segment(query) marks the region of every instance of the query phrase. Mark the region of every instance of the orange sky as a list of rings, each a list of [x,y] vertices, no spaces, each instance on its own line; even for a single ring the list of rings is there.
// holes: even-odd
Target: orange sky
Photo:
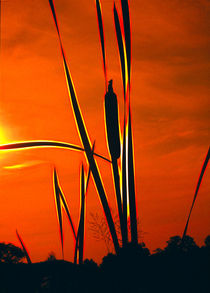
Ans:
[[[192,200],[199,173],[209,146],[210,106],[209,100],[210,90],[209,82],[210,70],[210,39],[209,35],[210,19],[210,2],[206,0],[171,1],[147,0],[131,1],[132,42],[132,111],[135,146],[138,215],[143,233],[143,240],[151,250],[163,246],[170,236],[182,233]],[[1,28],[1,84],[0,107],[0,143],[27,140],[58,140],[81,145],[76,129],[68,96],[59,45],[48,1],[9,0],[2,3]],[[67,198],[72,215],[77,225],[79,210],[79,168],[85,160],[84,154],[67,150],[40,149],[22,151],[2,152],[0,158],[0,241],[19,243],[14,232],[17,227],[29,250],[33,261],[44,260],[50,251],[55,251],[57,258],[61,257],[61,250],[58,226],[54,203],[52,176],[53,165],[56,165],[62,188]],[[54,0],[64,46],[81,107],[91,140],[96,140],[96,152],[108,156],[105,137],[103,106],[104,84],[100,46],[94,1],[80,0],[81,1]],[[113,1],[102,0],[108,63],[108,78],[114,79],[114,89],[118,96],[121,114],[123,105],[122,88],[117,46],[114,29],[112,10]],[[189,233],[200,245],[209,232],[210,222],[209,214],[210,206],[210,171],[207,169],[189,225]],[[89,228],[90,214],[97,213],[102,215],[99,201],[91,180],[87,201],[87,222],[85,256],[99,261],[106,252],[105,244],[96,242]],[[104,182],[111,205],[115,209],[109,163],[98,160]],[[64,250],[66,259],[72,260],[73,250],[73,238],[69,227],[65,222],[65,243]]]

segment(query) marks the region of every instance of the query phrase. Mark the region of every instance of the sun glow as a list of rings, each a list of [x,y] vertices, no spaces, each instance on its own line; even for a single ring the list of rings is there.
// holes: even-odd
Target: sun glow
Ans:
[[[5,144],[7,141],[7,139],[3,130],[0,128],[0,144]]]

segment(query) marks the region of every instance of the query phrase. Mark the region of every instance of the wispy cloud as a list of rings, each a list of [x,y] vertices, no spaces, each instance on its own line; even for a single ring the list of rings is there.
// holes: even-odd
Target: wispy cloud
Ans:
[[[31,167],[45,163],[44,161],[38,160],[36,161],[28,161],[21,164],[8,165],[3,167],[3,169],[10,170],[27,168]]]

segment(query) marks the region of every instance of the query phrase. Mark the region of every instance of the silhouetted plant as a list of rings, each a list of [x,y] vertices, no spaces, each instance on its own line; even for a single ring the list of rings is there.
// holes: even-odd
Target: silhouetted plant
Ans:
[[[52,252],[54,251],[50,252],[48,256],[46,261],[50,262],[55,261],[56,261],[56,256],[54,252]]]
[[[108,253],[113,252],[113,245],[107,225],[105,218],[103,216],[99,216],[98,213],[90,213],[88,222],[90,227],[90,229],[92,232],[92,234],[96,241],[100,241],[104,243]],[[118,215],[116,213],[112,213],[115,226],[120,245],[122,245],[122,241],[121,228]],[[143,231],[141,230],[139,218],[138,220],[137,218],[138,239],[138,243],[142,243],[143,235]],[[130,225],[130,221],[128,221],[127,226],[128,233],[130,233],[131,229]],[[130,244],[129,243],[128,241],[126,245]]]

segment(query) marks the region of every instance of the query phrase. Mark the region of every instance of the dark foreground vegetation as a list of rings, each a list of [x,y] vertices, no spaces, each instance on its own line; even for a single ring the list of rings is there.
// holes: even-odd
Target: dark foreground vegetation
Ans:
[[[17,259],[8,252],[0,253],[1,258],[0,267],[0,293],[13,292],[25,292],[29,293],[42,292],[120,292],[199,292],[210,292],[210,236],[206,236],[205,243],[202,247],[197,246],[193,239],[189,236],[185,236],[183,242],[180,236],[174,236],[168,240],[165,249],[157,249],[152,255],[147,247],[142,243],[135,247],[131,243],[125,248],[121,249],[118,255],[110,254],[104,257],[102,262],[99,266],[92,260],[85,260],[82,265],[76,265],[70,262],[55,259],[52,254],[45,262],[30,264],[20,263],[20,252]]]

